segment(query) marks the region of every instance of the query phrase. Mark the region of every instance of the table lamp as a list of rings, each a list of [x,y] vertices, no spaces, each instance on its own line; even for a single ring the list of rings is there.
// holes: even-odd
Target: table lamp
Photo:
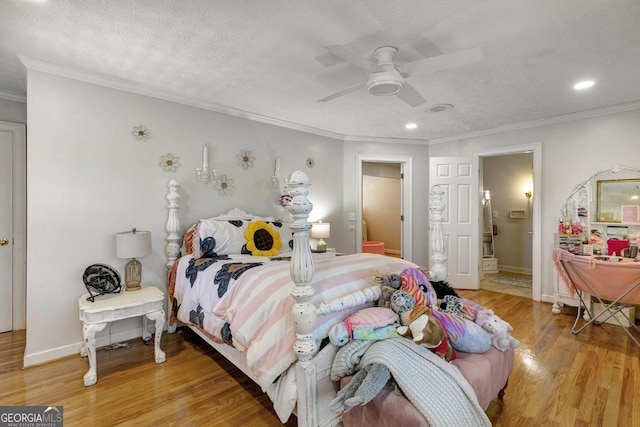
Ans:
[[[151,231],[139,231],[134,227],[130,232],[121,232],[116,234],[116,255],[120,258],[131,258],[129,262],[125,265],[125,279],[126,291],[140,290],[142,265],[136,258],[141,258],[151,253]]]
[[[322,239],[330,237],[330,223],[324,223],[320,221],[320,222],[312,224],[311,232],[310,234],[312,238],[316,238],[320,239],[317,244],[316,252],[326,252],[326,242]]]

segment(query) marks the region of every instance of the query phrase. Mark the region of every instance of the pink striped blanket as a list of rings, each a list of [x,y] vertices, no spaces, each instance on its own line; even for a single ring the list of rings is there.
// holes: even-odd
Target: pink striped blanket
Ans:
[[[288,260],[274,260],[246,255],[232,255],[228,259],[194,258],[190,255],[181,258],[170,276],[169,292],[173,307],[172,319],[196,326],[216,341],[232,345],[246,355],[248,365],[257,378],[260,386],[264,390],[291,365],[297,360],[293,350],[295,334],[290,314],[295,301],[290,294],[294,286],[290,277]],[[374,276],[383,274],[400,273],[403,269],[417,266],[405,260],[373,254],[364,253],[337,257],[331,254],[314,254],[315,274],[312,284],[316,292],[312,302],[317,305],[374,285]],[[362,307],[318,317],[314,334],[318,342],[327,336],[330,327]]]

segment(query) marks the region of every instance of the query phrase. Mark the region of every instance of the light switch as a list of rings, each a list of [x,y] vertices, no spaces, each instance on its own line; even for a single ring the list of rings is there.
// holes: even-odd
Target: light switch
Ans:
[[[493,210],[492,217],[494,218],[498,218],[499,214],[498,216],[498,210]]]

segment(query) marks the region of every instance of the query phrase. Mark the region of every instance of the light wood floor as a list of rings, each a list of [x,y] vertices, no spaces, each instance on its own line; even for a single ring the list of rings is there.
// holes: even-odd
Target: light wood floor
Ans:
[[[153,347],[144,345],[141,340],[130,341],[131,348],[98,351],[98,384],[84,388],[82,377],[87,369],[87,360],[77,355],[36,367],[21,369],[25,337],[24,331],[0,334],[0,406],[27,405],[64,405],[64,426],[174,425],[178,426],[281,426],[260,389],[186,328],[175,334],[162,334],[162,347],[167,354],[167,362],[159,365],[154,364]],[[619,326],[607,325],[588,328],[578,336],[572,335],[573,309],[565,308],[562,315],[552,315],[550,304],[534,302],[529,298],[481,290],[458,292],[463,296],[492,309],[515,328],[514,334],[522,343],[517,350],[514,369],[503,401],[494,400],[487,412],[494,426],[640,426],[640,381],[639,350]],[[293,418],[287,425],[297,425]]]
[[[484,278],[480,281],[480,289],[484,289],[502,293],[504,293],[532,298],[532,288],[521,287],[498,283],[493,282],[492,280],[500,276],[510,276],[518,278],[531,278],[531,275],[520,274],[518,273],[501,272],[499,273],[490,273],[484,274]]]

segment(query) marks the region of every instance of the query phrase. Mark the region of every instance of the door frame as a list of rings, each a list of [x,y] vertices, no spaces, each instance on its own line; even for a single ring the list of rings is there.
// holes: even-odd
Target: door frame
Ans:
[[[380,154],[356,154],[356,212],[355,235],[355,253],[362,253],[362,222],[363,218],[362,207],[362,199],[363,195],[362,187],[363,183],[362,175],[363,163],[367,162],[382,163],[391,163],[400,164],[403,172],[401,201],[402,199],[402,213],[403,217],[401,238],[402,254],[402,258],[412,262],[412,204],[411,197],[406,196],[412,194],[412,157],[408,156],[404,156]]]
[[[13,259],[12,268],[12,306],[13,310],[12,321],[14,330],[26,328],[26,208],[27,191],[26,180],[26,124],[0,121],[0,131],[11,133],[12,137],[13,159],[12,157],[13,180],[12,212],[13,216],[13,236],[12,255]]]
[[[534,143],[501,147],[485,150],[475,151],[473,155],[479,157],[485,157],[505,155],[525,153],[533,153],[533,186],[532,209],[532,226],[533,230],[532,249],[532,299],[535,301],[541,301],[542,247],[541,202],[542,180],[541,174],[542,168],[542,142],[534,142]],[[478,203],[481,203],[481,191],[479,191],[478,199]],[[480,184],[481,182],[480,177],[478,177]],[[481,236],[477,237],[481,240]]]

